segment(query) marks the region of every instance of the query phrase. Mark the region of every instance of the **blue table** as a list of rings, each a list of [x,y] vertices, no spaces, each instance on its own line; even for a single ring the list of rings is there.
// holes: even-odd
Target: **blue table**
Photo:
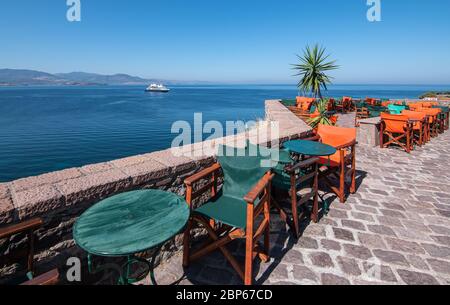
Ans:
[[[188,205],[184,199],[172,193],[156,190],[141,190],[120,194],[101,201],[86,211],[76,222],[73,229],[73,236],[76,244],[88,253],[89,272],[94,273],[107,269],[115,269],[120,273],[119,284],[130,284],[143,279],[149,272],[152,282],[156,284],[153,272],[155,259],[162,246],[184,229],[188,221],[190,212]],[[111,264],[102,268],[93,268],[92,255],[104,257],[127,257],[128,261],[124,266],[120,267]],[[131,278],[130,270],[133,265],[138,263],[146,267],[145,273],[137,278]],[[155,249],[151,262],[136,257],[135,254],[149,251]]]

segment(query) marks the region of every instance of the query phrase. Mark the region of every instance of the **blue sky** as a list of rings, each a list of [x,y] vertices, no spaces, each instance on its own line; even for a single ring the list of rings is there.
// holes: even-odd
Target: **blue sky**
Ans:
[[[294,83],[290,64],[297,62],[295,53],[301,53],[306,44],[323,44],[342,67],[334,75],[336,83],[419,84],[450,84],[450,17],[450,0],[382,0],[382,22],[369,23],[366,18],[366,0],[204,0],[82,0],[82,21],[70,24],[66,19],[66,0],[2,0],[0,4],[0,68],[24,68],[55,72],[84,71],[102,73],[126,73],[138,76],[180,80],[244,83]]]

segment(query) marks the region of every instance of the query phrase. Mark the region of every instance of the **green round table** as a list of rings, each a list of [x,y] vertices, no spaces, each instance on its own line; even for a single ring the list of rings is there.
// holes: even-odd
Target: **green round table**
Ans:
[[[120,284],[129,284],[141,280],[150,273],[152,282],[156,284],[153,272],[155,259],[162,246],[185,228],[190,214],[188,205],[183,198],[172,193],[156,190],[139,190],[115,195],[96,204],[85,212],[76,222],[73,229],[73,236],[76,244],[88,253],[89,271],[93,273],[101,271],[100,269],[93,271],[92,262],[92,255],[107,257],[127,257],[128,261],[123,267],[114,269],[121,269],[126,272],[120,272]],[[133,279],[129,279],[130,267],[136,263],[146,264],[147,270],[143,276]],[[156,250],[150,263],[145,260],[135,257],[135,254],[152,250]]]
[[[302,140],[295,140],[284,143],[284,148],[288,150],[289,152],[299,154],[305,156],[330,156],[336,153],[338,151],[334,147],[318,142]]]

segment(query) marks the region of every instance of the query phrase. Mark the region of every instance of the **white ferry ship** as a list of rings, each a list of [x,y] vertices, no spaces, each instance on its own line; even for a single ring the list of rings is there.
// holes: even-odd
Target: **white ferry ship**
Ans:
[[[161,84],[151,84],[151,85],[147,87],[145,91],[148,92],[161,92],[166,93],[170,91],[171,90]]]

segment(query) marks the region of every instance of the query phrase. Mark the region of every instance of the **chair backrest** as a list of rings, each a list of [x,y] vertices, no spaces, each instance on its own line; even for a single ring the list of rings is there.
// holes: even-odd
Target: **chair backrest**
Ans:
[[[333,126],[319,124],[317,132],[321,139],[322,143],[330,145],[335,147],[347,144],[353,142],[351,141],[356,141],[356,128],[348,128]]]
[[[406,107],[406,106],[390,104],[387,106],[389,110],[391,113],[392,114],[401,114],[404,109],[405,111]]]
[[[427,115],[426,113],[422,112],[407,110],[403,110],[401,114],[407,116],[408,118],[413,119],[424,120]]]
[[[411,110],[415,110],[421,108],[422,108],[422,103],[409,103],[408,105]]]
[[[269,168],[262,167],[260,154],[247,148],[238,148],[223,146],[219,146],[219,152],[218,161],[222,168],[224,176],[224,181],[222,190],[223,194],[234,198],[241,199],[252,190],[252,189],[258,182],[269,170]]]
[[[328,102],[327,109],[328,111],[332,111],[335,107],[335,100],[334,98],[330,98]]]
[[[344,102],[352,102],[352,97],[344,96],[342,100]]]
[[[376,99],[372,98],[367,98],[366,97],[365,102],[370,105],[375,105],[376,103]]]
[[[314,102],[315,100],[314,98],[306,97],[297,97],[297,107],[303,110],[304,111],[309,111],[311,106]]]
[[[393,133],[401,133],[405,132],[406,123],[407,123],[409,119],[408,116],[404,115],[400,115],[384,113],[381,113],[381,119],[385,126],[384,130]]]

